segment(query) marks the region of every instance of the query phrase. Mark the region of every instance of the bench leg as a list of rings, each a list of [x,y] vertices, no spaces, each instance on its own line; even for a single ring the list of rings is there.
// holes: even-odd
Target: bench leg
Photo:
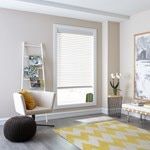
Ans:
[[[146,119],[146,115],[144,115],[144,122]]]
[[[146,115],[144,114],[140,114],[140,121],[142,122],[146,120]]]
[[[143,117],[141,113],[140,115],[140,119],[141,123],[143,119],[142,117]]]
[[[130,115],[128,110],[127,112],[127,120],[129,123],[130,119]]]
[[[45,115],[46,121],[46,125],[48,122],[48,117],[46,113]]]

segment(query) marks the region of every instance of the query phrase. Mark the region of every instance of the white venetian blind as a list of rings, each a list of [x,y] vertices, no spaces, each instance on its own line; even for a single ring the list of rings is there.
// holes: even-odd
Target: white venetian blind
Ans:
[[[60,88],[67,87],[76,87],[93,86],[94,78],[94,68],[93,70],[94,62],[94,35],[86,33],[79,34],[79,33],[64,31],[66,32],[57,32],[57,87],[62,87]]]

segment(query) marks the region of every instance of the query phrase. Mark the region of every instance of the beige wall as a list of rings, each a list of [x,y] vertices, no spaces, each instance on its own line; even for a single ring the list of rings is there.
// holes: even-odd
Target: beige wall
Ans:
[[[127,102],[132,100],[134,95],[134,34],[145,32],[150,32],[150,20],[149,18],[150,14],[150,10],[135,15],[130,18],[130,20],[126,21],[121,23],[120,28],[120,70],[122,74],[121,85],[122,95],[123,93],[124,98],[124,102]]]
[[[98,78],[98,103],[97,107],[101,105],[101,44],[102,46],[101,39],[101,23],[92,22],[66,18],[46,15],[16,11],[3,9],[0,9],[0,71],[0,117],[9,117],[15,115],[14,107],[13,102],[12,93],[20,89],[21,75],[21,45],[22,41],[27,41],[35,43],[41,42],[45,43],[46,49],[45,53],[46,55],[46,90],[52,90],[53,70],[53,23],[72,25],[77,26],[88,27],[97,29],[98,34],[98,42],[97,40],[98,46],[98,66],[97,64],[98,72],[97,76]]]
[[[110,80],[110,74],[113,73],[120,72],[120,63],[119,59],[120,55],[120,23],[114,22],[108,22],[108,94],[112,94],[112,89],[109,82]]]
[[[102,107],[104,108],[103,112],[107,113],[108,99],[108,95],[111,94],[112,94],[112,90],[110,87],[109,80],[110,82],[110,73],[120,72],[119,71],[119,48],[120,40],[119,42],[120,23],[116,22],[105,21],[102,25],[102,44],[103,44],[102,49]]]
[[[108,89],[108,21],[104,21],[102,25],[102,107],[106,108],[107,106]]]

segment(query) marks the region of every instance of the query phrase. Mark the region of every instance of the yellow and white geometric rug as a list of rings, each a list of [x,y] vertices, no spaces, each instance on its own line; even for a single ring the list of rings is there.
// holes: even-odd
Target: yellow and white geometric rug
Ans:
[[[79,148],[83,150],[150,150],[150,132],[147,131],[121,122],[114,120],[110,120],[110,121],[88,124],[77,125],[72,127],[61,128],[59,129],[55,129],[56,134],[57,133],[70,142]]]

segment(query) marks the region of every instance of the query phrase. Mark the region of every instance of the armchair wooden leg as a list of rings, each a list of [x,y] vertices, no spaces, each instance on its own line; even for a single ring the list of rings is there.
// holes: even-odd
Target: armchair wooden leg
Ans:
[[[54,125],[44,124],[40,124],[36,123],[37,126],[45,126],[52,127],[56,127]],[[32,115],[32,117],[35,121],[35,115]]]

